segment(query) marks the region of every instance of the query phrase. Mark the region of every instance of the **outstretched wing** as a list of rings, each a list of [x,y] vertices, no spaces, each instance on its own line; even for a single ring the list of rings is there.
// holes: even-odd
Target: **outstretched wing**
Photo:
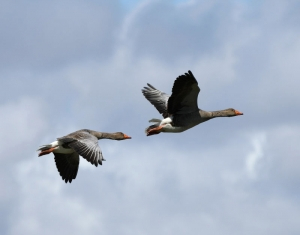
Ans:
[[[170,96],[163,92],[162,92],[151,85],[147,83],[148,87],[144,87],[144,89],[142,89],[142,92],[146,99],[153,105],[154,105],[157,110],[162,114],[164,118],[168,117],[168,110],[167,106],[168,100]]]
[[[95,136],[90,134],[87,130],[82,130],[75,132],[68,135],[64,137],[58,138],[58,140],[64,142],[67,146],[71,148],[81,156],[91,163],[96,166],[98,166],[98,164],[102,165],[103,157],[102,152],[98,144],[98,140]]]
[[[193,112],[198,110],[197,100],[200,89],[198,86],[197,80],[196,80],[191,71],[189,71],[183,75],[179,76],[175,81],[173,86],[172,93],[168,101],[168,113],[173,114],[184,114]]]
[[[79,166],[79,154],[75,152],[74,152],[71,154],[62,154],[53,152],[55,156],[55,160],[58,172],[59,172],[63,180],[67,183],[69,180],[70,184],[74,178],[75,179],[76,178]]]

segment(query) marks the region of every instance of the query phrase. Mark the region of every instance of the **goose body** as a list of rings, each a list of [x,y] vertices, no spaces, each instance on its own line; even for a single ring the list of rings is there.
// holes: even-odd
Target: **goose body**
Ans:
[[[102,166],[102,161],[106,161],[103,157],[102,152],[98,144],[98,139],[108,139],[117,140],[132,139],[127,135],[121,132],[111,133],[99,132],[87,129],[82,129],[69,134],[65,136],[59,138],[55,141],[49,144],[42,146],[37,150],[40,151],[39,156],[45,155],[53,152],[57,168],[62,178],[66,183],[71,181],[76,178],[79,166],[80,156],[81,156],[91,163],[97,167],[99,163]]]
[[[185,131],[201,123],[216,117],[230,117],[244,114],[232,108],[218,111],[205,111],[198,108],[197,100],[200,89],[197,81],[191,71],[187,71],[189,72],[176,78],[174,83],[171,96],[157,89],[150,84],[142,89],[142,93],[149,102],[154,105],[157,110],[163,115],[164,119],[160,120],[158,119],[152,119],[149,121],[157,123],[146,128],[146,132],[147,136],[158,134],[161,132],[165,132],[176,133]]]

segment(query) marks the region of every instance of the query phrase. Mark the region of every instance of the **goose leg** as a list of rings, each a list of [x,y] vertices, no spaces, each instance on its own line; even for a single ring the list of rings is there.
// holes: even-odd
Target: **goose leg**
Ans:
[[[52,151],[56,149],[54,148],[50,148],[45,150],[44,150],[39,153],[39,157],[43,155],[50,154],[48,153],[54,152]]]
[[[159,126],[151,129],[147,132],[147,136],[156,135],[154,134],[158,134],[162,131],[160,131],[163,127],[164,126]]]

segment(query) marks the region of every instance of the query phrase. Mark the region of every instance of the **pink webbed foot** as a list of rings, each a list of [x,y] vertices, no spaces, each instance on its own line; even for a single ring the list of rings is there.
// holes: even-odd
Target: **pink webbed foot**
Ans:
[[[53,150],[56,148],[49,148],[49,149],[41,151],[39,154],[39,157],[50,153],[54,151]]]
[[[150,129],[149,131],[148,129],[147,136],[156,135],[154,134],[159,134],[160,133],[163,126],[158,126],[158,127]]]

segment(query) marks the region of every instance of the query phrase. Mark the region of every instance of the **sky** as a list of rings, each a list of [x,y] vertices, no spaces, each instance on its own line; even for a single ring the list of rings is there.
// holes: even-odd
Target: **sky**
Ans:
[[[294,235],[300,232],[300,170],[300,121],[300,79],[300,2],[296,0],[229,0],[196,1],[134,0],[39,1],[0,0],[0,142],[0,233],[4,235],[70,234],[145,235],[155,234],[258,235]],[[199,108],[209,111],[231,108],[244,112],[243,116],[211,120],[180,134],[162,134],[146,137],[144,130],[149,125],[148,120],[161,117],[155,108],[142,96],[141,89],[148,83],[170,95],[175,77],[192,70],[201,90],[198,99]],[[84,128],[106,132],[120,131],[132,136],[131,140],[120,141],[104,140],[98,141],[106,162],[97,168],[81,158],[77,179],[66,185],[57,171],[52,153],[38,158],[37,148],[69,133]]]

